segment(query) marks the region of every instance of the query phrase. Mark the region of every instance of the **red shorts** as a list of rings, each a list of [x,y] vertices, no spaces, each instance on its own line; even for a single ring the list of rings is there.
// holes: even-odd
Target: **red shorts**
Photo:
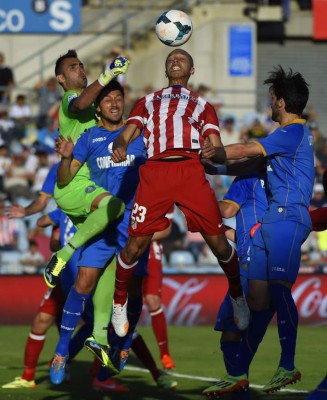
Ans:
[[[161,260],[156,259],[154,258],[150,258],[148,262],[148,275],[143,278],[143,296],[145,296],[149,294],[161,296],[162,290],[162,278],[163,280],[162,264]]]
[[[225,229],[223,226],[220,212],[215,194],[205,176],[204,168],[199,159],[191,159],[182,161],[154,161],[148,160],[145,165],[139,168],[140,181],[136,192],[135,201],[131,215],[129,230],[130,236],[146,236],[165,229],[169,226],[170,221],[164,216],[175,203],[183,213],[184,213],[189,231],[198,232],[212,236],[224,233]]]
[[[42,312],[57,317],[61,315],[65,303],[65,299],[61,289],[59,282],[56,287],[52,289],[48,289],[43,298],[41,302],[39,307],[38,312]]]

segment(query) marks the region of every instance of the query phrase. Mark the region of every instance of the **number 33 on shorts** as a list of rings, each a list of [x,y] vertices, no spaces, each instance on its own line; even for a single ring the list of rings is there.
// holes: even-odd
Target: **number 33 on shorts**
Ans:
[[[130,225],[132,229],[136,229],[138,223],[140,223],[144,222],[147,210],[147,208],[136,203],[134,203],[133,209],[131,215]]]

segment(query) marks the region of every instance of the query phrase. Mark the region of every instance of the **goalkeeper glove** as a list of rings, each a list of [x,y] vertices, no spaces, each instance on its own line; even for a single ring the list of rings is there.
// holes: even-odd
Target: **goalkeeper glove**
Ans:
[[[102,86],[106,86],[113,78],[120,74],[124,74],[126,73],[129,66],[130,62],[127,58],[121,56],[116,58],[115,58],[112,63],[108,66],[106,68],[104,72],[99,76],[98,81]]]

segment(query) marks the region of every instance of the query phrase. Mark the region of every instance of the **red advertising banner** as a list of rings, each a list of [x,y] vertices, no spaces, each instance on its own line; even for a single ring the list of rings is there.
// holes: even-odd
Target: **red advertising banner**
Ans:
[[[316,40],[326,40],[327,38],[327,27],[326,23],[327,15],[327,0],[313,0],[313,38]]]
[[[165,275],[163,283],[163,303],[169,325],[181,325],[185,326],[200,325],[212,325],[215,321],[218,309],[227,291],[227,281],[224,275],[206,275],[186,274],[184,275]],[[31,324],[43,296],[47,289],[41,276],[4,276],[0,276],[0,325],[18,325]],[[299,311],[299,324],[327,324],[327,275],[309,275],[299,275],[292,292]],[[150,318],[145,309],[141,318],[141,324],[150,324]]]

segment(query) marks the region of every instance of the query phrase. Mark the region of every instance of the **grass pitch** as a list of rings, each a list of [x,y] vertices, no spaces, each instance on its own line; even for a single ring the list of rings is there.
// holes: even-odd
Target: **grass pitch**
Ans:
[[[208,386],[218,377],[223,377],[225,373],[219,346],[219,333],[213,331],[212,327],[169,327],[169,333],[171,354],[177,366],[172,374],[179,384],[177,389],[173,391],[167,391],[157,388],[150,374],[140,368],[144,368],[132,354],[125,369],[120,376],[120,381],[131,389],[129,393],[95,392],[92,388],[92,379],[87,375],[93,357],[83,349],[71,366],[71,383],[57,386],[52,385],[48,378],[48,363],[53,354],[58,335],[55,328],[51,328],[47,336],[47,340],[39,361],[36,379],[37,388],[31,389],[0,389],[0,400],[133,400],[194,400],[205,399],[201,394],[202,390]],[[326,339],[327,327],[299,327],[296,364],[302,373],[302,381],[275,394],[267,395],[259,390],[263,385],[269,381],[275,371],[279,359],[280,349],[276,326],[271,326],[268,331],[251,367],[250,374],[251,389],[246,393],[241,393],[236,396],[224,396],[223,400],[246,400],[250,399],[257,400],[304,400],[307,396],[309,391],[313,390],[326,373],[327,346]],[[24,348],[30,326],[2,326],[0,330],[0,386],[21,375],[22,371]],[[140,327],[140,332],[146,341],[159,365],[160,365],[158,351],[151,328],[145,327]]]

